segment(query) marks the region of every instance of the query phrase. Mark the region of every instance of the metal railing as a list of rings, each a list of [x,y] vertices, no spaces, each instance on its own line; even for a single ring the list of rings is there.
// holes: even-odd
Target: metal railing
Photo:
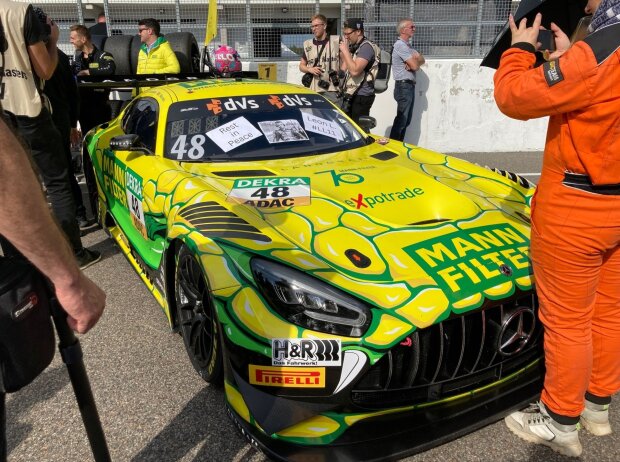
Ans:
[[[245,61],[292,61],[300,59],[304,39],[311,38],[310,19],[316,13],[324,14],[328,19],[329,34],[340,34],[343,20],[347,18],[364,18],[366,35],[388,50],[396,38],[395,28],[400,18],[413,17],[417,27],[413,42],[414,47],[428,57],[482,57],[505,22],[510,11],[514,12],[519,2],[513,0],[246,0],[217,0],[218,34],[208,47],[212,49],[222,44],[233,46]],[[106,13],[109,34],[136,34],[138,19],[153,17],[160,21],[163,32],[192,32],[201,46],[204,41],[208,11],[208,0],[99,0],[85,1],[41,0],[32,4],[40,7],[59,24],[61,31],[59,46],[66,52],[73,53],[69,40],[69,27],[74,24],[94,25],[99,13]]]

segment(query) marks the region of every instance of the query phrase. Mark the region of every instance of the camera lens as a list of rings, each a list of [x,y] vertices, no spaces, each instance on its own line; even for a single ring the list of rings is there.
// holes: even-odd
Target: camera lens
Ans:
[[[318,86],[323,89],[326,90],[329,88],[329,82],[328,82],[324,80],[319,80],[318,82]]]
[[[339,81],[338,74],[337,72],[332,70],[329,74],[329,78],[333,86],[338,87],[340,82]]]

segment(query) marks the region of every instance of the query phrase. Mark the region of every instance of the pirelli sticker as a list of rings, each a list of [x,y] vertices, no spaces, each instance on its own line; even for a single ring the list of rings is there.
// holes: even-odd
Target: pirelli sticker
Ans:
[[[565,80],[560,68],[559,61],[558,59],[546,62],[543,65],[543,72],[547,83],[549,87],[550,87]]]
[[[249,380],[251,384],[255,385],[288,388],[325,388],[325,368],[321,367],[313,368],[281,367],[249,365]]]
[[[227,201],[251,206],[261,208],[288,207],[305,205],[309,205],[311,200],[310,185],[310,179],[307,177],[272,177],[268,178],[257,178],[241,179],[235,180],[233,187],[228,196]]]

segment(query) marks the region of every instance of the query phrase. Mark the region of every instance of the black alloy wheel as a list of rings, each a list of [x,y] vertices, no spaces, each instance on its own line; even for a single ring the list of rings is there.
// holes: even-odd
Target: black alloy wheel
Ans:
[[[176,262],[175,283],[176,316],[185,347],[194,368],[206,382],[217,384],[221,383],[223,367],[219,328],[209,288],[198,260],[186,246],[182,245],[177,254]]]

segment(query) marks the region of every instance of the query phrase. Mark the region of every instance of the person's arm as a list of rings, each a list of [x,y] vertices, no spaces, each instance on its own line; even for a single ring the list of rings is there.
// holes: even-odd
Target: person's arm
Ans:
[[[44,32],[38,18],[34,12],[31,5],[27,10],[26,17],[24,23],[24,37],[32,67],[33,70],[38,77],[44,80],[49,80],[52,76],[58,63],[57,44],[59,33],[58,26],[48,18],[48,24],[51,30],[49,36]]]
[[[522,120],[566,113],[588,106],[593,103],[593,82],[597,77],[597,66],[594,54],[586,43],[578,42],[560,57],[535,68],[536,58],[535,54],[538,32],[536,21],[531,28],[527,28],[524,21],[517,27],[511,15],[509,22],[513,34],[512,47],[505,51],[501,58],[499,67],[494,76],[494,96],[499,109],[509,117]]]
[[[424,56],[420,53],[416,51],[414,51],[414,52],[409,58],[404,60],[410,71],[415,71],[419,70],[420,66],[424,64],[425,60]]]
[[[105,304],[105,293],[80,271],[70,246],[52,217],[28,158],[22,147],[4,121],[0,119],[0,233],[7,239],[46,276],[50,279],[54,286],[58,300],[68,314],[68,324],[74,330],[80,333],[84,333],[94,326],[101,315]]]
[[[345,52],[341,46],[342,55],[341,56],[346,65],[346,68],[351,76],[355,77],[364,73],[367,66],[374,54],[374,48],[368,43],[364,43],[363,42],[354,60],[347,47]]]
[[[167,45],[162,51],[164,52],[164,57],[165,67],[157,72],[171,74],[175,74],[180,73],[180,65],[176,55],[169,44],[168,42]]]

